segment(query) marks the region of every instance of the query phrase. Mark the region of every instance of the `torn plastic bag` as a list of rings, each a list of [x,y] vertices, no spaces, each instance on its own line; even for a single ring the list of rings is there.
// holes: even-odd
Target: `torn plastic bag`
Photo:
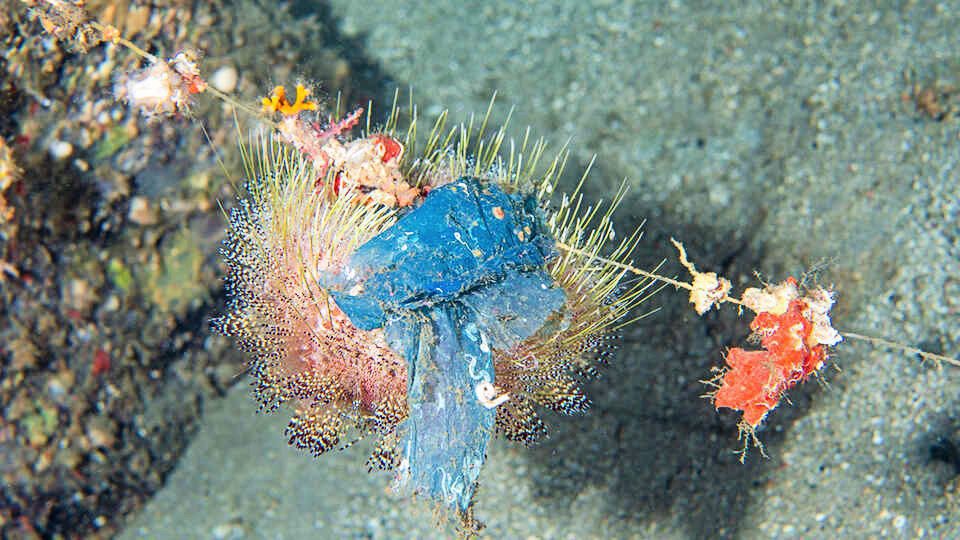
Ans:
[[[465,176],[430,193],[421,206],[400,218],[394,225],[355,250],[340,273],[323,275],[320,285],[330,291],[340,309],[361,329],[384,328],[389,344],[408,361],[408,418],[402,425],[399,482],[417,494],[425,495],[463,513],[468,510],[494,427],[495,411],[477,400],[476,385],[485,382],[495,383],[493,349],[505,350],[538,331],[552,314],[564,307],[565,295],[545,270],[546,261],[554,254],[554,242],[542,224],[536,198],[503,191],[500,187]]]

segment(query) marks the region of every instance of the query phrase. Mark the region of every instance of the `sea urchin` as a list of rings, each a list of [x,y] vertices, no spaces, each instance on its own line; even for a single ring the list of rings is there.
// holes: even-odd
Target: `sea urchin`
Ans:
[[[344,134],[343,121],[322,131],[296,117],[285,118],[280,135],[261,136],[245,147],[246,193],[230,213],[230,227],[222,252],[230,271],[226,281],[230,311],[214,325],[250,353],[254,390],[262,408],[271,411],[286,403],[295,410],[286,430],[291,444],[318,455],[368,435],[378,439],[368,467],[396,470],[397,484],[455,511],[467,527],[477,527],[469,511],[489,438],[494,432],[529,446],[547,433],[537,408],[568,414],[583,413],[590,404],[580,386],[607,354],[611,337],[637,305],[652,293],[650,280],[624,282],[624,270],[609,261],[626,262],[640,237],[639,230],[616,242],[611,215],[624,195],[622,187],[605,208],[585,205],[579,187],[553,207],[549,203],[566,158],[565,150],[541,167],[545,144],[528,138],[503,153],[504,129],[484,137],[487,116],[476,131],[473,122],[447,130],[443,114],[418,152],[415,116],[401,134],[396,106],[385,127],[375,133],[368,129],[353,138]]]

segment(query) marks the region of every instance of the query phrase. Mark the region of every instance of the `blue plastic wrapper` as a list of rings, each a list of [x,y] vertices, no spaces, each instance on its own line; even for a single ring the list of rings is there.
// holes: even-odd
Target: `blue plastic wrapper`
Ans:
[[[494,427],[495,409],[484,406],[475,395],[478,383],[494,383],[493,349],[506,349],[537,332],[551,315],[564,307],[565,295],[543,268],[554,251],[554,241],[542,226],[537,198],[503,191],[500,187],[466,176],[453,183],[434,189],[420,206],[356,250],[340,273],[323,276],[320,285],[330,291],[336,302],[358,328],[369,330],[383,327],[390,344],[408,363],[408,419],[402,424],[400,481],[411,490],[463,512],[468,511]]]

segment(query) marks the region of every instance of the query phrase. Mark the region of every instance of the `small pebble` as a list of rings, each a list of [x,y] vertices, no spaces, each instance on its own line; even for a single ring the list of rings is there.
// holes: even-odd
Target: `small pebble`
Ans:
[[[144,226],[153,225],[158,222],[158,216],[156,210],[152,208],[147,198],[142,196],[135,196],[130,201],[128,213],[128,219],[138,225]]]
[[[56,160],[63,160],[72,155],[73,149],[73,145],[69,142],[57,140],[52,140],[48,147],[48,151],[51,157]]]
[[[225,523],[214,527],[211,532],[212,536],[215,540],[238,540],[244,538],[246,535],[242,526],[236,523]]]
[[[68,281],[62,291],[62,300],[66,308],[74,310],[82,314],[87,314],[99,297],[92,285],[87,280],[76,278]]]
[[[210,77],[209,82],[213,87],[225,93],[230,93],[235,90],[238,82],[238,71],[232,66],[224,66],[215,71]]]
[[[92,416],[87,419],[85,433],[90,443],[94,447],[99,447],[108,448],[113,446],[116,441],[114,432],[115,428],[110,420],[102,416]]]

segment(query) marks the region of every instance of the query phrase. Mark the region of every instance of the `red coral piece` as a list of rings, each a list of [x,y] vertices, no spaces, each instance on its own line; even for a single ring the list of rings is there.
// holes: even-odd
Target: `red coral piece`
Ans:
[[[93,376],[99,376],[109,371],[111,366],[111,359],[109,353],[102,349],[97,349],[94,354],[93,362],[91,371]]]
[[[750,326],[754,333],[761,338],[761,345],[765,350],[749,351],[739,348],[732,348],[725,359],[729,369],[723,374],[721,386],[714,396],[714,405],[743,411],[743,421],[753,427],[759,426],[768,412],[776,407],[786,390],[806,380],[823,366],[826,356],[825,345],[816,342],[813,337],[814,323],[804,315],[809,314],[808,304],[803,298],[792,299],[783,315],[763,311],[755,317]]]
[[[372,135],[371,137],[377,145],[382,148],[381,162],[386,163],[401,154],[403,150],[403,146],[398,141],[387,135],[382,134]]]
[[[192,75],[184,76],[184,80],[188,93],[193,94],[198,94],[204,92],[209,85],[198,75]]]

